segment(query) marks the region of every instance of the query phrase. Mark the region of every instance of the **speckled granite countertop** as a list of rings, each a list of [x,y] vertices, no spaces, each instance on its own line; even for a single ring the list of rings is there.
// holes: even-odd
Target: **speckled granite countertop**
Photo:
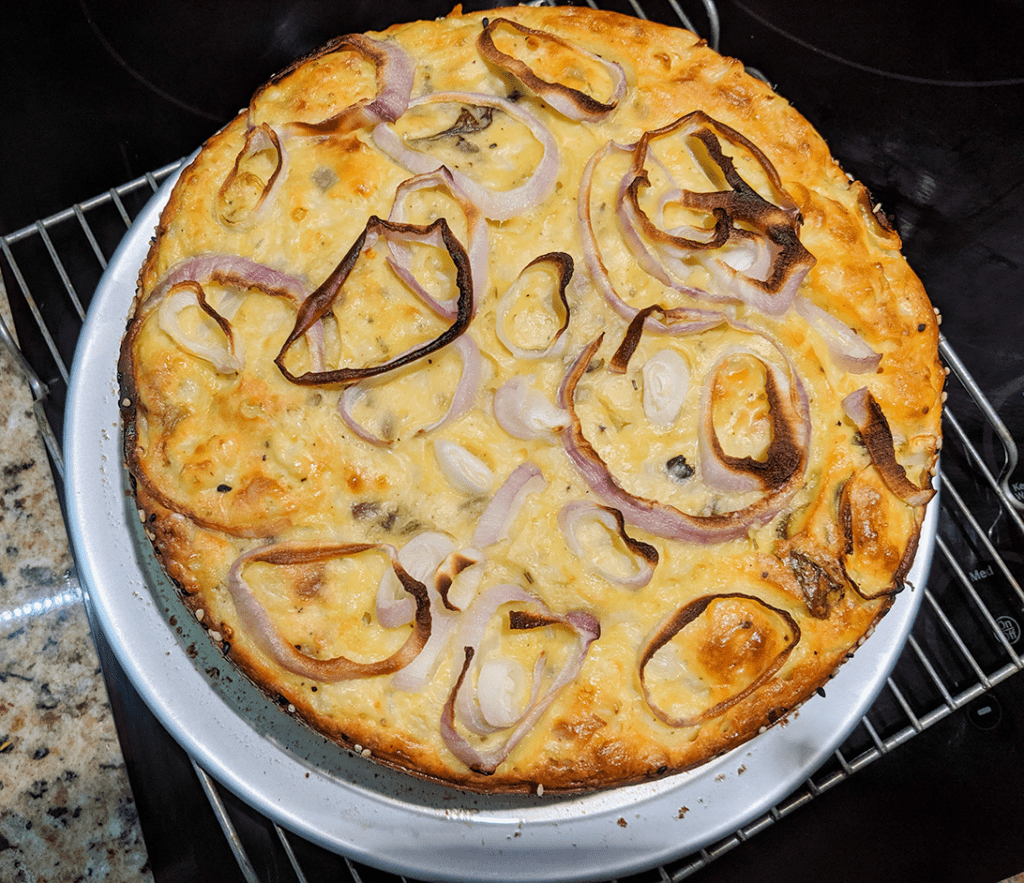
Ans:
[[[68,883],[86,880],[151,881],[145,848],[81,594],[69,575],[72,559],[46,452],[40,440],[29,389],[4,346],[0,343],[0,879],[6,883]],[[0,315],[11,328],[6,297],[0,282]]]

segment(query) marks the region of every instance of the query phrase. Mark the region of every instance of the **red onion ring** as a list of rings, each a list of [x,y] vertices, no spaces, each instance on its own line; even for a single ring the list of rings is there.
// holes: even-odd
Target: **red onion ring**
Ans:
[[[248,225],[258,218],[267,204],[272,202],[271,196],[279,190],[281,182],[287,178],[288,154],[274,129],[265,122],[246,131],[243,145],[236,158],[232,169],[222,184],[218,193],[218,202],[219,206],[225,201],[227,192],[239,175],[242,162],[247,158],[271,147],[278,156],[274,171],[266,182],[256,203],[243,217],[236,220],[228,219],[223,208],[218,209],[219,221],[230,228]]]
[[[489,231],[486,219],[454,177],[447,167],[443,166],[432,172],[417,175],[401,183],[396,190],[395,198],[388,220],[393,222],[408,223],[409,219],[406,206],[409,196],[417,190],[435,188],[446,190],[461,208],[466,218],[468,234],[467,248],[474,292],[474,313],[477,306],[484,299],[489,272]],[[388,241],[393,258],[390,263],[406,284],[412,289],[442,318],[453,319],[457,309],[452,301],[442,303],[433,298],[414,278],[409,268],[410,254],[404,243]]]
[[[708,231],[697,228],[687,229],[688,237],[681,237],[678,232],[669,233],[659,229],[639,207],[638,191],[641,186],[651,186],[641,160],[645,156],[636,148],[633,162],[620,182],[616,203],[616,215],[623,238],[641,268],[664,285],[691,296],[724,303],[735,303],[739,298],[730,294],[720,295],[685,284],[669,269],[669,261],[679,263],[682,258],[702,251],[720,249],[729,240],[729,219],[723,210],[714,212],[716,221],[714,228]],[[643,235],[652,242],[657,252],[656,257],[644,242]]]
[[[559,167],[558,147],[553,135],[536,116],[524,108],[500,97],[478,93],[456,92],[434,92],[410,101],[409,108],[435,102],[453,102],[497,108],[526,126],[543,148],[543,156],[533,173],[525,183],[508,191],[495,191],[483,186],[457,170],[450,170],[453,179],[487,218],[498,221],[509,220],[537,206],[553,190]],[[373,138],[377,146],[387,155],[414,173],[425,174],[434,172],[440,164],[432,155],[410,148],[388,125],[382,124],[373,129]]]
[[[599,163],[613,150],[632,151],[634,146],[622,146],[611,140],[593,154],[585,166],[581,177],[577,207],[577,217],[579,221],[584,261],[593,284],[614,312],[627,321],[632,321],[640,311],[626,303],[615,290],[602,257],[593,224],[590,206],[594,173]],[[644,329],[659,333],[686,333],[690,331],[706,330],[726,320],[721,312],[696,308],[673,308],[668,310],[662,310],[663,316],[676,320],[667,325],[647,314],[644,320]],[[695,297],[705,297],[707,292],[695,288],[684,291]]]
[[[636,145],[635,152],[640,169],[651,139],[678,132],[684,137],[694,137],[702,143],[708,156],[724,177],[730,189],[716,192],[682,191],[681,205],[715,214],[723,212],[731,222],[730,240],[734,234],[746,238],[751,233],[738,225],[743,224],[753,227],[771,250],[772,259],[769,272],[763,280],[735,269],[713,252],[698,252],[705,257],[701,262],[727,289],[756,309],[769,315],[781,315],[789,308],[803,279],[816,261],[800,242],[797,233],[801,220],[796,204],[785,190],[777,171],[759,147],[736,130],[699,111],[694,111],[669,124],[643,134]],[[739,175],[731,158],[723,152],[716,133],[732,143],[745,149],[764,172],[777,204],[768,201],[761,196]]]
[[[161,300],[158,309],[158,324],[182,349],[210,363],[219,373],[232,374],[242,372],[245,362],[241,341],[235,338],[229,321],[234,315],[240,305],[240,299],[235,298],[230,310],[219,312],[208,303],[202,286],[192,280],[175,284]],[[226,345],[205,344],[190,337],[181,326],[179,319],[182,312],[194,304],[216,322],[226,341]]]
[[[616,510],[586,501],[574,501],[564,505],[558,512],[557,521],[570,550],[590,568],[603,578],[612,583],[635,589],[642,588],[650,582],[659,559],[658,551],[651,545],[637,540],[627,535],[622,514]],[[582,523],[589,519],[594,519],[621,538],[632,556],[637,570],[632,576],[623,577],[609,571],[587,554],[578,537],[578,530]]]
[[[535,598],[517,585],[501,584],[486,589],[469,608],[458,631],[458,645],[465,647],[479,648],[487,626],[502,605],[512,602],[530,603]],[[496,732],[501,728],[488,724],[470,690],[459,690],[455,699],[455,713],[470,732],[483,736]],[[536,669],[531,705],[536,698],[539,682]]]
[[[931,486],[919,487],[910,481],[903,466],[897,461],[892,433],[883,411],[867,387],[863,387],[846,396],[842,401],[842,409],[854,423],[860,432],[871,459],[887,487],[898,497],[911,506],[923,506],[934,496],[935,492]]]
[[[569,414],[562,409],[555,407],[544,394],[531,386],[533,375],[527,376],[516,374],[494,393],[493,407],[495,418],[499,425],[513,437],[525,440],[544,439],[554,443],[556,434],[568,424]]]
[[[472,546],[483,549],[506,538],[528,494],[543,490],[547,484],[539,467],[527,461],[517,466],[494,495],[482,514],[477,525],[471,542]]]
[[[397,559],[411,577],[429,586],[438,567],[454,549],[454,544],[448,536],[438,532],[429,531],[418,534],[397,552]],[[407,593],[393,571],[385,571],[378,586],[375,607],[378,620],[385,628],[393,628],[413,622],[415,611],[415,599]]]
[[[780,669],[800,640],[801,631],[797,623],[788,612],[772,606],[756,597],[740,593],[726,593],[717,595],[706,595],[691,602],[678,609],[655,630],[641,647],[638,656],[638,673],[644,699],[655,717],[669,726],[679,728],[694,726],[715,718],[763,685]],[[644,676],[647,665],[659,650],[684,628],[699,617],[715,599],[740,599],[755,603],[780,617],[792,633],[792,637],[787,640],[787,645],[753,681],[734,695],[699,713],[685,718],[672,717],[654,702]]]
[[[406,692],[420,692],[436,671],[440,658],[456,628],[458,618],[449,608],[439,590],[438,571],[456,553],[453,542],[443,533],[428,531],[418,535],[398,552],[399,561],[413,577],[426,584],[432,612],[432,629],[426,643],[417,657],[395,675],[391,682],[392,688]]]
[[[298,542],[280,542],[256,547],[240,555],[229,568],[226,584],[235,605],[242,628],[253,640],[259,650],[288,671],[322,682],[332,682],[395,673],[408,665],[425,646],[431,633],[432,614],[426,586],[409,575],[399,563],[397,549],[387,544],[347,543],[314,544]],[[242,576],[242,571],[246,564],[257,561],[278,565],[310,563],[372,550],[386,554],[396,575],[404,587],[413,597],[416,605],[413,630],[401,648],[385,659],[369,663],[358,663],[341,656],[330,659],[318,659],[298,650],[280,635],[267,610],[258,600]]]
[[[798,294],[794,301],[794,308],[823,339],[836,366],[843,371],[856,374],[874,372],[880,363],[882,355],[873,349],[851,328],[803,296]]]
[[[600,122],[612,113],[626,93],[626,78],[622,67],[544,30],[533,29],[504,18],[493,18],[486,23],[477,41],[478,51],[488,61],[516,77],[523,85],[542,98],[553,108],[568,118],[577,121]],[[600,102],[585,93],[567,86],[542,79],[524,62],[497,49],[493,41],[492,33],[501,24],[525,35],[542,38],[577,52],[583,57],[601,64],[610,75],[615,84],[609,102]]]
[[[791,480],[794,473],[805,466],[808,443],[809,414],[795,404],[791,384],[785,374],[774,365],[763,360],[756,352],[743,348],[733,348],[721,355],[707,373],[702,389],[698,432],[701,478],[708,486],[726,492],[771,491]],[[736,457],[724,454],[714,426],[712,397],[718,371],[727,359],[736,354],[746,354],[754,357],[766,369],[765,389],[768,400],[772,430],[767,452],[763,461],[747,457]],[[804,404],[801,396],[797,401]]]
[[[484,775],[491,775],[530,731],[562,691],[577,677],[583,666],[590,646],[600,635],[600,625],[592,615],[584,611],[572,611],[562,616],[553,613],[538,599],[516,586],[504,584],[492,587],[480,596],[467,613],[467,620],[459,635],[465,650],[465,660],[455,683],[442,710],[440,728],[442,738],[453,754],[471,769]],[[546,622],[563,624],[577,634],[577,644],[572,658],[560,669],[542,695],[535,690],[525,710],[506,737],[488,748],[478,749],[456,729],[457,717],[465,724],[467,717],[457,713],[457,707],[466,709],[465,700],[459,701],[464,688],[473,693],[471,667],[486,625],[501,605],[513,601],[522,601],[541,606]],[[487,732],[494,729],[472,710],[468,716],[475,726]]]
[[[349,105],[335,115],[315,123],[292,121],[281,128],[286,136],[333,136],[344,135],[359,129],[397,120],[408,106],[415,75],[415,64],[412,59],[398,43],[391,39],[377,40],[361,34],[353,34],[336,38],[328,43],[316,55],[320,57],[343,51],[353,51],[366,57],[375,67],[377,92],[374,98]],[[249,115],[252,119],[257,100],[267,88],[279,82],[309,58],[303,58],[272,79],[255,94],[249,106]]]
[[[140,309],[140,317],[144,315],[164,298],[173,287],[184,282],[195,282],[202,286],[212,282],[221,285],[255,289],[271,296],[282,297],[299,307],[310,296],[310,287],[299,278],[243,257],[226,254],[212,253],[183,260],[170,269],[153,289]],[[324,343],[322,322],[317,321],[306,330],[305,335],[310,351],[313,370],[322,370],[324,358]]]
[[[496,334],[503,345],[517,358],[530,360],[541,359],[560,354],[564,351],[566,340],[563,336],[569,325],[570,319],[570,310],[566,294],[566,289],[573,276],[574,266],[572,258],[564,252],[551,252],[537,257],[530,261],[500,299],[496,309],[495,324]],[[510,337],[504,327],[504,320],[510,308],[511,299],[524,273],[538,264],[547,262],[553,263],[559,269],[559,277],[557,289],[557,298],[552,298],[553,302],[561,305],[564,319],[545,349],[528,349],[518,346]]]
[[[806,445],[801,449],[801,464],[786,481],[743,509],[721,514],[702,516],[685,513],[668,504],[642,498],[627,492],[613,477],[604,461],[586,438],[573,404],[576,385],[585,372],[603,339],[601,334],[584,348],[566,372],[559,391],[559,403],[570,412],[571,423],[562,433],[563,445],[569,458],[590,488],[606,503],[621,512],[626,522],[656,536],[701,544],[717,543],[744,536],[752,528],[766,523],[776,516],[800,487],[806,459]]]
[[[463,246],[452,233],[443,217],[426,226],[392,223],[372,215],[363,231],[332,273],[300,306],[295,325],[275,359],[280,371],[291,382],[302,385],[339,384],[347,385],[403,367],[441,349],[459,337],[468,327],[473,311],[473,290],[468,256]],[[459,292],[457,313],[451,326],[433,340],[412,348],[381,364],[359,368],[342,368],[320,371],[316,370],[295,376],[284,365],[284,357],[293,344],[328,313],[361,254],[380,239],[405,238],[414,241],[429,241],[438,233],[456,268],[456,285]]]
[[[205,285],[211,282],[245,288],[255,288],[269,295],[285,297],[296,305],[301,304],[310,293],[310,287],[296,277],[242,257],[225,254],[208,254],[183,260],[170,269],[153,289],[143,305],[143,309],[148,309],[168,293],[171,287],[185,281],[192,281]]]
[[[462,360],[463,370],[444,414],[439,419],[416,430],[414,436],[426,434],[449,424],[465,413],[472,406],[478,390],[482,371],[482,359],[478,348],[471,338],[465,335],[456,339],[451,345],[452,349],[458,352]],[[344,390],[339,400],[338,411],[344,423],[358,437],[378,447],[388,447],[394,443],[395,439],[388,439],[375,435],[364,427],[354,418],[352,411],[357,402],[370,391],[370,385],[373,381],[356,382]]]

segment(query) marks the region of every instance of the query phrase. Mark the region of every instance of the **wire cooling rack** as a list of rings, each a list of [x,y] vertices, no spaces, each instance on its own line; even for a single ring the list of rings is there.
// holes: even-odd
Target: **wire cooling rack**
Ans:
[[[997,413],[948,342],[940,339],[941,354],[950,370],[941,471],[941,510],[933,564],[927,586],[910,589],[924,592],[921,610],[902,655],[874,705],[827,763],[786,799],[730,835],[672,863],[630,879],[636,881],[680,881],[808,803],[1024,668],[1023,658],[1024,594],[1022,589],[1024,522],[1019,486],[1011,486],[1018,459],[1017,445]],[[7,347],[31,388],[35,412],[59,490],[63,491],[62,437],[69,368],[92,294],[118,243],[163,180],[176,172],[180,164],[173,163],[2,237],[0,259],[18,339],[0,316],[0,345]],[[241,877],[249,883],[277,880],[398,881],[403,879],[325,852],[254,812],[222,789],[193,761],[194,787],[209,803]],[[707,33],[710,45],[717,46],[719,25],[714,3],[703,0],[703,28],[695,28],[675,0],[668,0],[667,9],[686,28]],[[647,18],[642,5],[630,0],[631,12]]]

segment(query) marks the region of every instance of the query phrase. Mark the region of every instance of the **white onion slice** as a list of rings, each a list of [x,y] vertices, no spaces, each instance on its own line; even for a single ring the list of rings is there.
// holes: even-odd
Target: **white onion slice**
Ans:
[[[643,405],[646,416],[653,426],[662,431],[670,429],[678,418],[689,387],[690,372],[686,361],[677,351],[667,348],[660,351],[646,362],[641,371],[643,383]]]
[[[468,233],[467,251],[472,275],[474,313],[485,295],[489,271],[489,230],[486,219],[447,167],[443,166],[432,172],[417,175],[401,183],[398,187],[389,217],[390,221],[405,223],[410,221],[407,206],[410,195],[418,190],[436,188],[446,190],[459,205],[466,218]],[[393,257],[389,262],[404,281],[436,312],[444,318],[452,319],[456,312],[456,299],[441,303],[428,294],[415,280],[409,268],[412,253],[405,243],[389,239],[388,244]]]
[[[514,522],[527,496],[531,493],[540,492],[548,485],[540,469],[534,464],[527,461],[518,466],[509,476],[493,497],[481,516],[472,539],[472,546],[483,549],[507,538]]]
[[[515,375],[494,393],[494,414],[499,425],[513,437],[525,440],[546,439],[553,442],[555,434],[561,432],[568,424],[570,418],[568,412],[556,406],[541,392],[531,385],[534,376]]]
[[[523,695],[526,688],[526,673],[522,665],[514,659],[498,658],[491,658],[481,664],[477,678],[477,698],[484,721],[496,730],[504,729],[515,725],[522,717],[528,702],[528,696]]]
[[[429,93],[409,102],[409,108],[435,102],[449,102],[497,108],[525,125],[542,146],[543,154],[537,166],[525,183],[508,191],[495,191],[480,184],[461,172],[450,170],[453,179],[488,219],[499,221],[508,220],[538,205],[551,191],[555,184],[559,165],[558,148],[554,136],[535,115],[523,107],[494,95],[454,91]],[[441,165],[435,157],[409,147],[389,125],[381,124],[374,129],[373,138],[377,146],[387,155],[414,173],[425,174],[433,172]]]
[[[461,445],[446,439],[437,439],[434,443],[434,453],[443,474],[450,484],[456,489],[467,494],[483,494],[490,491],[494,482],[494,474],[485,462]]]

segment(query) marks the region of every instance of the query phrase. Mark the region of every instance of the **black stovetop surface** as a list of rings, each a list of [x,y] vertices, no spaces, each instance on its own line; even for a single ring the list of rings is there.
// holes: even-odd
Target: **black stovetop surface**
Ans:
[[[823,133],[843,167],[866,183],[902,234],[905,253],[943,314],[942,330],[1020,443],[1024,438],[1024,1],[934,4],[900,0],[829,4],[806,0],[721,0],[721,50],[760,70]],[[189,153],[247,102],[253,88],[292,59],[333,36],[449,11],[445,2],[394,2],[382,14],[380,3],[248,0],[156,0],[140,4],[112,0],[52,0],[5,9],[0,53],[0,233],[8,233]],[[989,695],[1003,709],[999,726],[982,731],[965,709],[955,713],[697,874],[696,880],[937,880],[997,881],[1024,870],[1024,678],[1015,675]],[[156,789],[192,772],[170,744],[155,756],[148,746],[153,724],[99,638],[126,754],[150,757],[147,765],[129,763],[155,878],[164,881],[232,880],[232,865],[206,807],[175,789],[177,807]],[[677,23],[669,2],[650,0],[641,4],[651,18]],[[699,31],[709,33],[700,2],[681,2]],[[1022,537],[1010,535],[1007,548],[1020,564]],[[616,0],[598,5],[630,13],[632,5]]]

